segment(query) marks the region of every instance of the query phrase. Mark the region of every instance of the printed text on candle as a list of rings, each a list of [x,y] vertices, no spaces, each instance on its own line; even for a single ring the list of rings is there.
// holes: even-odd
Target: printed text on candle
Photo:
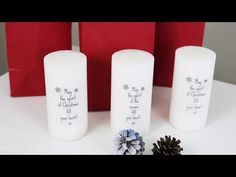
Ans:
[[[206,92],[205,91],[207,84],[208,80],[206,79],[201,80],[198,78],[186,77],[186,81],[188,85],[188,87],[186,95],[189,99],[188,105],[186,106],[186,110],[187,112],[191,112],[193,114],[197,114],[203,107],[203,103],[202,98],[206,96]]]
[[[61,109],[63,110],[63,115],[60,116],[60,122],[64,124],[71,125],[75,123],[77,123],[79,118],[77,113],[75,113],[74,109],[75,109],[79,106],[78,99],[78,90],[77,88],[73,89],[63,88],[57,87],[56,86],[55,91],[58,95],[58,97],[59,101],[57,106]]]
[[[140,120],[141,118],[141,114],[139,112],[140,104],[140,100],[145,89],[145,87],[138,88],[138,87],[127,85],[129,84],[125,84],[123,85],[123,89],[126,93],[128,98],[128,104],[130,112],[130,114],[126,116],[126,121],[132,125],[135,125],[137,120]]]

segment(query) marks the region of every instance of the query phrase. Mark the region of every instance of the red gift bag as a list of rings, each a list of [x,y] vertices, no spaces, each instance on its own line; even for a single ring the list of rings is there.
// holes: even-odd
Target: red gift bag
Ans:
[[[155,23],[149,22],[87,22],[79,23],[80,45],[80,50],[87,55],[88,59],[87,61],[88,71],[88,99],[89,111],[93,111],[110,110],[110,101],[111,73],[111,57],[113,53],[119,50],[129,48],[139,49],[147,51],[153,53],[154,47]]]
[[[36,22],[38,23],[32,22],[23,23],[21,22],[7,22],[6,25],[6,38],[7,48],[8,64],[10,80],[10,86],[11,96],[28,96],[45,95],[44,71],[43,66],[43,60],[44,56],[53,51],[67,49],[71,49],[71,23],[66,23],[62,22],[58,23],[51,23],[43,22],[45,23]]]
[[[157,23],[158,27],[156,31],[155,52],[154,52],[156,60],[155,59],[154,78],[154,85],[165,86],[171,87],[172,85],[173,72],[174,64],[175,50],[180,47],[182,46],[189,45],[193,45],[202,46],[203,41],[204,29],[205,23],[203,22],[163,22],[161,23]]]

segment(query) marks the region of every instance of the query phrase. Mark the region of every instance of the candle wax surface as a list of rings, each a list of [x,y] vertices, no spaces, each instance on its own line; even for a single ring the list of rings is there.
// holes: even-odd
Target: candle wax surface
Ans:
[[[188,131],[194,131],[203,128],[206,124],[209,105],[214,71],[216,54],[211,50],[203,47],[193,46],[185,46],[177,49],[175,55],[175,60],[173,80],[172,91],[171,103],[170,108],[170,121],[173,126],[178,129]]]
[[[154,63],[154,59],[153,55],[145,51],[138,50],[132,49],[126,49],[114,53],[112,56],[112,74],[111,107],[111,124],[114,134],[123,129],[132,129],[138,132],[143,136],[144,136],[148,133],[150,121],[151,101],[152,94],[153,72]]]
[[[67,50],[53,52],[47,55],[44,60],[45,70],[46,92],[47,101],[48,121],[48,125],[50,134],[56,139],[66,141],[70,141],[78,139],[84,136],[87,130],[88,122],[87,118],[88,114],[87,101],[87,71],[86,56],[79,52]]]

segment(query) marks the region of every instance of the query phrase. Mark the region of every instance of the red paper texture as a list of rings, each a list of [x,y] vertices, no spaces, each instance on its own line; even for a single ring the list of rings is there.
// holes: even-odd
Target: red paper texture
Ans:
[[[87,61],[88,71],[88,97],[89,111],[97,111],[108,110],[110,109],[111,79],[111,57],[113,53],[119,50],[128,48],[139,49],[147,51],[153,53],[154,48],[155,24],[154,22],[83,22],[79,23],[80,45],[80,50],[89,57]]]
[[[36,22],[29,22],[25,23],[21,22],[7,22],[6,25],[6,35],[8,63],[10,80],[10,86],[11,96],[30,96],[45,95],[45,84],[44,77],[43,60],[44,56],[51,52],[59,50],[67,49],[71,49],[71,23],[57,22],[44,23]]]
[[[176,49],[182,46],[191,45],[202,46],[203,40],[205,22],[161,22],[156,24],[158,27],[156,31],[155,50],[154,55],[155,53],[155,57],[154,80],[154,85],[164,86],[171,87],[172,83],[174,63],[175,51]]]

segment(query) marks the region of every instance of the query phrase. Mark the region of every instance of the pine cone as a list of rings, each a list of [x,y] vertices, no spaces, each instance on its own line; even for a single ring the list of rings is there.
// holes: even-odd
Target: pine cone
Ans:
[[[117,135],[115,139],[114,138],[115,147],[117,154],[124,155],[142,155],[145,149],[145,147],[144,149],[145,144],[142,138],[138,133],[131,129],[125,129],[121,131],[120,131]]]
[[[154,147],[152,150],[154,156],[155,155],[181,155],[181,153],[180,153],[183,149],[179,144],[182,142],[179,140],[177,140],[177,142],[175,137],[171,138],[171,136],[165,136],[165,140],[164,138],[160,138],[160,141],[157,141],[157,144],[153,143]]]

